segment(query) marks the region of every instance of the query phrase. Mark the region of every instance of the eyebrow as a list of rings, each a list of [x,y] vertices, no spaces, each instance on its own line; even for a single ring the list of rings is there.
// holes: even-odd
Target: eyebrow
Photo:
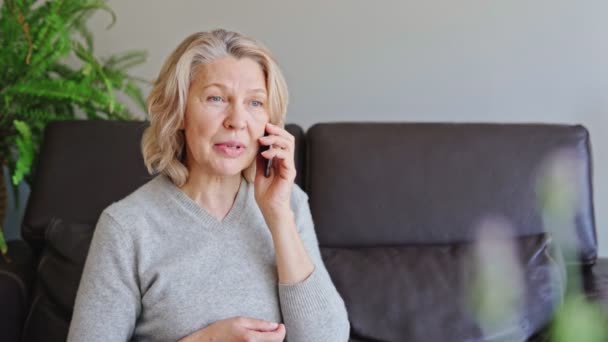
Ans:
[[[204,90],[211,87],[217,87],[222,89],[225,90],[229,88],[224,85],[219,83],[212,83],[207,85],[206,85],[200,90]],[[266,95],[266,90],[262,88],[255,88],[257,89],[252,89],[247,92],[254,93],[261,93],[264,95]]]

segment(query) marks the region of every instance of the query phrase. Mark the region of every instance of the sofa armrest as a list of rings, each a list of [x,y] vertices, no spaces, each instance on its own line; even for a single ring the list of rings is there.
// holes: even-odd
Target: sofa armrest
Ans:
[[[608,311],[608,258],[598,258],[594,265],[586,266],[582,267],[583,285],[586,296],[591,300],[598,303],[602,308]]]
[[[23,325],[29,305],[29,295],[35,272],[34,260],[32,251],[25,241],[18,240],[8,241],[9,258],[13,261],[7,264],[4,259],[0,257],[0,304],[0,333],[2,337],[2,341],[19,341]]]

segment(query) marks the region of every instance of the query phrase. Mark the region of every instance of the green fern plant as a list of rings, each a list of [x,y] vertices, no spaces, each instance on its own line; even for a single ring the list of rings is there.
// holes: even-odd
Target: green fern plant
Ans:
[[[95,57],[93,49],[93,36],[86,24],[91,15],[99,11],[107,12],[111,18],[110,28],[115,22],[115,13],[101,0],[52,0],[44,1],[22,0],[5,0],[1,5],[0,14],[0,165],[8,168],[15,197],[18,184],[23,181],[30,182],[45,127],[51,121],[73,119],[123,120],[135,117],[117,97],[120,93],[143,109],[146,105],[139,85],[144,81],[130,75],[127,70],[145,61],[147,55],[142,51],[129,51],[103,59]],[[0,250],[5,251],[6,247],[1,236],[0,228]],[[68,64],[66,60],[71,57],[78,62]]]

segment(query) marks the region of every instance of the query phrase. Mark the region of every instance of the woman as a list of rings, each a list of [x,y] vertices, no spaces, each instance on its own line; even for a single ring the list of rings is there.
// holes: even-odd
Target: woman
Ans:
[[[344,304],[331,281],[320,256],[306,195],[295,183],[294,138],[283,127],[287,104],[287,88],[280,70],[268,51],[260,43],[237,33],[217,30],[193,34],[181,43],[165,62],[148,99],[150,126],[143,135],[142,148],[145,162],[150,172],[160,174],[124,199],[108,207],[100,217],[87,259],[77,296],[68,341],[284,341],[295,342],[346,341],[350,332]],[[270,175],[264,175],[265,161],[273,160]],[[260,146],[269,146],[268,150],[260,153]]]

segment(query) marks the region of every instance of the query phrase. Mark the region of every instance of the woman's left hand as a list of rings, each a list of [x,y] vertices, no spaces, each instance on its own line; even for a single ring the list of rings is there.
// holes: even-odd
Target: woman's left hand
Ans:
[[[256,159],[256,175],[254,184],[255,190],[255,198],[262,212],[265,217],[277,217],[291,212],[290,201],[292,188],[295,179],[296,173],[294,157],[295,143],[295,137],[281,127],[268,123],[265,128],[269,135],[258,139],[261,145],[270,146],[270,148],[260,154],[258,153]],[[265,160],[273,159],[270,177],[265,177]]]

